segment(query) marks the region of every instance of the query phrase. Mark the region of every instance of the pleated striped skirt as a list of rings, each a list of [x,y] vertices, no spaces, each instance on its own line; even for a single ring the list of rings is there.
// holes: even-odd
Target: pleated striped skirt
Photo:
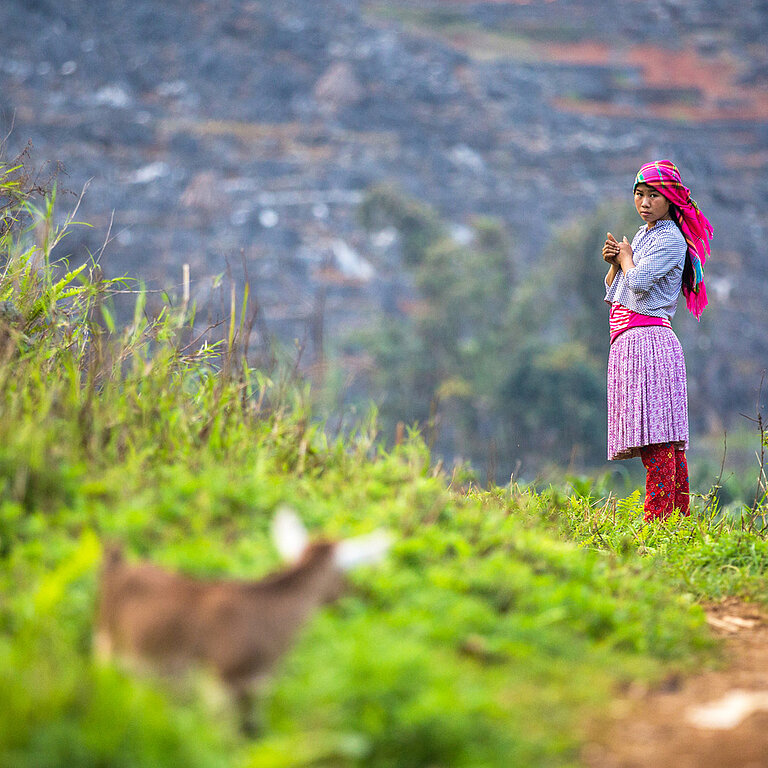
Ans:
[[[668,328],[657,326],[631,328],[620,334],[610,347],[607,376],[608,403],[608,460],[638,457],[640,447],[656,443],[673,442],[687,450],[689,437],[688,422],[686,373],[683,350],[674,332]]]

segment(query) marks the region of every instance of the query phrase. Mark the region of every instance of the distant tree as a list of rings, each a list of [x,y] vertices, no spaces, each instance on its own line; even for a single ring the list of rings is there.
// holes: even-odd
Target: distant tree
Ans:
[[[589,352],[584,344],[577,341],[542,345],[527,336],[526,343],[509,358],[509,376],[498,394],[500,421],[499,447],[511,455],[518,455],[525,463],[527,469],[540,466],[543,462],[560,464],[593,465],[602,461],[605,453],[605,381],[603,367]]]
[[[370,190],[360,208],[360,219],[363,226],[370,231],[380,230],[392,225],[398,232],[402,241],[402,259],[406,267],[416,267],[421,263],[428,248],[436,241],[446,236],[446,229],[438,214],[429,206],[404,195],[393,186],[381,185]]]
[[[410,199],[391,188],[375,188],[361,207],[362,223],[371,230],[395,227],[400,237],[403,264],[410,272],[419,298],[408,314],[391,319],[364,341],[377,362],[373,385],[384,421],[414,421],[425,424],[436,415],[442,427],[442,449],[467,456],[476,440],[477,426],[503,378],[498,366],[493,366],[504,343],[504,321],[512,294],[512,266],[510,242],[501,222],[483,217],[471,222],[472,236],[467,244],[459,244],[433,209]]]

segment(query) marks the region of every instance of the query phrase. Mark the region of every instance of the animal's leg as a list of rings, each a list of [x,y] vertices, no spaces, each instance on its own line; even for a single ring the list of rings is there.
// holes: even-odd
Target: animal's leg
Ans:
[[[254,738],[262,733],[264,725],[262,714],[262,701],[267,680],[261,678],[242,682],[233,688],[233,693],[239,719],[240,728],[243,734],[250,738]]]

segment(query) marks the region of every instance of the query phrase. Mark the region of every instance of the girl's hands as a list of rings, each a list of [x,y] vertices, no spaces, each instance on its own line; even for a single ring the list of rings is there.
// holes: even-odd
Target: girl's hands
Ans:
[[[618,266],[617,258],[619,254],[619,244],[611,233],[609,231],[602,250],[603,259],[611,265]]]
[[[617,244],[619,251],[616,260],[617,264],[625,271],[634,267],[633,251],[631,246],[625,235],[622,242]]]
[[[625,269],[625,270],[634,267],[633,256],[633,251],[629,242],[625,236],[620,243],[609,231],[602,250],[603,259],[611,265]]]

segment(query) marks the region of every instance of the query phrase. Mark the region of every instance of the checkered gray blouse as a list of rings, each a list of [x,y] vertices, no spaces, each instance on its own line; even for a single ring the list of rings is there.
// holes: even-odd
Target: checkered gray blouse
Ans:
[[[687,249],[686,241],[676,223],[671,220],[660,220],[650,229],[643,225],[632,240],[634,268],[624,273],[620,269],[610,286],[606,285],[605,302],[618,303],[636,312],[656,317],[673,317],[681,289],[682,275]]]

